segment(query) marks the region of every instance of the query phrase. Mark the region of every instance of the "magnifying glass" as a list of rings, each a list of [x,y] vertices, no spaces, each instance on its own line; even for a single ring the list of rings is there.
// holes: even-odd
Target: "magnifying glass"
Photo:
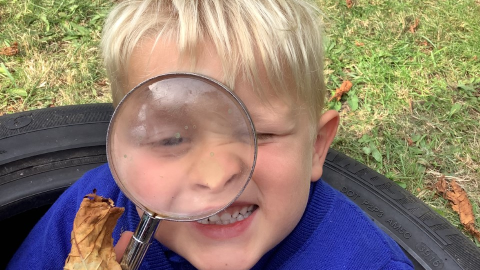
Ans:
[[[206,218],[218,213],[226,208],[238,198],[250,180],[255,166],[257,151],[257,145],[254,125],[245,106],[235,94],[222,84],[210,78],[192,73],[169,73],[149,79],[138,85],[125,96],[117,107],[112,117],[107,134],[107,159],[114,178],[120,188],[135,205],[145,211],[121,261],[122,269],[138,269],[160,220],[181,221],[194,221]]]

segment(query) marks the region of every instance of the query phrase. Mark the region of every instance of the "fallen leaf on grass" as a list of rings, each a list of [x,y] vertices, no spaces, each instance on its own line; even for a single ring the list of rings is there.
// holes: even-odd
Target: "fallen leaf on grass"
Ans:
[[[56,107],[56,98],[53,98],[48,106],[49,107]]]
[[[17,42],[14,42],[11,46],[5,47],[1,49],[0,50],[0,55],[12,56],[17,54],[19,53],[18,44]]]
[[[361,47],[365,45],[363,42],[355,41],[355,45]]]
[[[480,233],[475,227],[475,217],[474,217],[472,205],[465,191],[453,180],[448,184],[445,179],[445,177],[441,177],[439,181],[435,185],[437,192],[451,203],[452,209],[459,214],[460,220],[465,229],[479,241],[480,241]]]
[[[352,8],[353,6],[353,0],[346,0],[347,9],[348,8]]]
[[[407,137],[407,140],[408,146],[413,146],[414,144],[413,140],[411,138]]]
[[[71,237],[72,248],[65,262],[64,270],[74,270],[78,269],[87,270],[122,270],[120,265],[116,260],[116,256],[113,247],[113,242],[112,233],[118,219],[124,213],[124,208],[115,207],[112,200],[96,195],[96,189],[93,193],[85,196],[75,217]]]
[[[417,29],[419,25],[419,19],[417,18],[411,26],[410,24],[410,32],[412,33],[416,32]]]
[[[336,91],[333,96],[329,99],[329,102],[333,100],[333,99],[337,99],[337,101],[341,101],[340,100],[343,94],[347,93],[351,88],[353,84],[349,81],[347,80],[343,82],[340,87],[336,89]]]

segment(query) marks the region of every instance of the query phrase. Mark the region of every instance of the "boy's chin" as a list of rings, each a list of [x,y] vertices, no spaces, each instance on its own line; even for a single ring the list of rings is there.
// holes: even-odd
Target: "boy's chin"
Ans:
[[[261,256],[255,256],[252,254],[246,254],[248,251],[243,250],[239,251],[233,251],[219,250],[213,251],[211,250],[207,252],[202,252],[195,254],[189,254],[186,259],[197,269],[207,269],[211,270],[220,269],[233,269],[237,270],[246,269],[250,269],[260,260]]]

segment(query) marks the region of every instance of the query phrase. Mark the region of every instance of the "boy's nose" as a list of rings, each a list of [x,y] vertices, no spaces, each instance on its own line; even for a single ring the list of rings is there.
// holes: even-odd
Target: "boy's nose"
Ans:
[[[233,198],[240,190],[244,183],[241,184],[242,172],[245,167],[244,161],[238,153],[234,143],[226,144],[222,144],[215,147],[204,147],[198,150],[197,160],[193,160],[187,176],[190,181],[190,187],[195,193],[212,194],[231,193]]]

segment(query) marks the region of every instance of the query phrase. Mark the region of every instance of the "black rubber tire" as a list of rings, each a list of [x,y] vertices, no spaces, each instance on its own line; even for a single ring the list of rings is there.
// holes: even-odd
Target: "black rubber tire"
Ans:
[[[15,232],[16,237],[7,246],[0,259],[0,269],[4,268],[16,249],[36,222],[63,191],[87,171],[106,162],[105,145],[106,132],[113,110],[112,104],[86,104],[36,110],[8,115],[0,116],[0,231],[5,232]],[[467,269],[476,270],[480,269],[480,251],[472,242],[446,220],[413,195],[390,180],[364,165],[331,148],[325,163],[323,179],[335,188],[343,193],[364,210],[367,215],[399,244],[415,265],[415,269]]]
[[[342,192],[360,207],[373,221],[396,241],[415,265],[415,269],[463,269],[476,270],[480,269],[480,250],[473,242],[441,216],[412,194],[399,186],[391,180],[360,163],[330,148],[324,167],[323,179],[336,189]]]

